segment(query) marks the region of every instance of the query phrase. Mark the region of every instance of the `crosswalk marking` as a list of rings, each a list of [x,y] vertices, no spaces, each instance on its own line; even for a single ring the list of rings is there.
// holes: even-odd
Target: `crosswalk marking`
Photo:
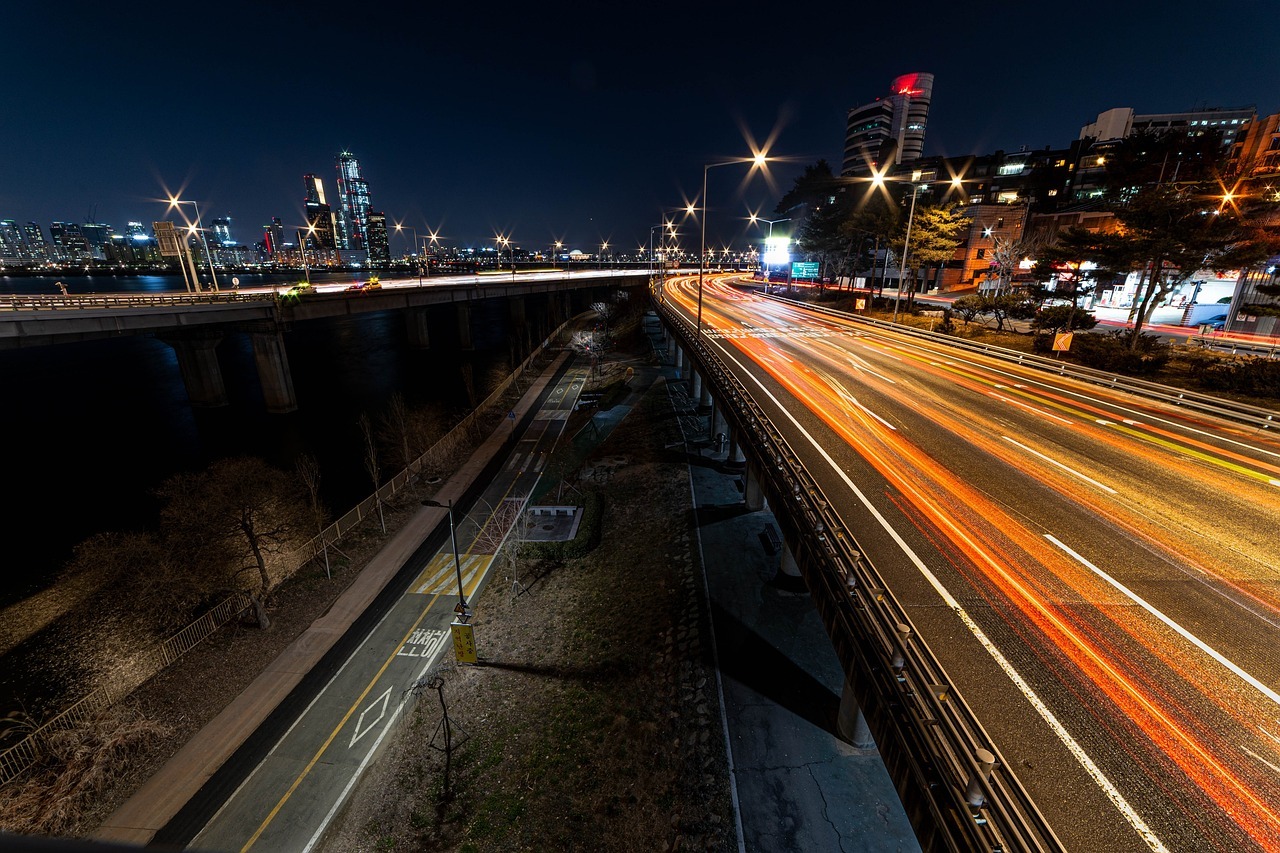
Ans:
[[[410,589],[411,593],[422,594],[457,593],[457,575],[454,565],[453,554],[442,552],[435,556],[414,582]],[[470,586],[472,579],[483,574],[490,567],[495,555],[470,554],[462,557],[461,561],[464,587]]]

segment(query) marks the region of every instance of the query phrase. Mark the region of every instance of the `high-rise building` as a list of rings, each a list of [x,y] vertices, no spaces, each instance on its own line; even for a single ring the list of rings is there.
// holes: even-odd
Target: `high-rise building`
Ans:
[[[313,174],[308,174],[303,176],[307,192],[305,204],[307,222],[312,232],[304,237],[309,248],[327,251],[337,250],[334,214],[325,200],[322,180]]]
[[[56,221],[50,224],[50,234],[57,260],[64,262],[78,262],[90,259],[92,254],[89,244],[81,230],[81,225]]]
[[[235,241],[231,238],[230,227],[231,221],[229,217],[224,218],[215,218],[212,222],[215,243],[222,246],[231,246],[235,245]]]
[[[909,73],[892,80],[889,95],[848,111],[842,176],[868,176],[874,171],[883,173],[891,166],[915,160],[922,156],[927,119],[931,98],[934,75],[929,73]]]
[[[0,220],[0,264],[15,265],[22,265],[28,260],[25,242],[22,237],[22,231],[14,219]]]
[[[388,237],[385,213],[377,211],[369,211],[367,221],[366,247],[368,251],[369,262],[371,266],[379,267],[389,265],[390,259]]]
[[[23,227],[23,235],[29,252],[34,260],[41,262],[52,260],[50,248],[42,233],[40,226],[35,221],[29,221]]]
[[[266,257],[270,260],[276,260],[284,251],[285,244],[283,226],[279,217],[273,217],[270,225],[264,226],[263,244]]]
[[[339,207],[337,223],[337,237],[339,249],[367,249],[367,222],[370,210],[370,197],[367,182],[363,179],[358,160],[349,152],[344,150],[336,156],[337,183]]]
[[[113,230],[109,225],[102,223],[84,222],[80,228],[81,232],[89,247],[91,257],[105,259],[106,255],[105,247],[110,243]]]

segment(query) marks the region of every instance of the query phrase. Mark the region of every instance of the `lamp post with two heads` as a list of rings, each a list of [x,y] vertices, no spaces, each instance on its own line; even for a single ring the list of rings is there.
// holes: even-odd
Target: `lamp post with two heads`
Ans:
[[[762,168],[769,159],[763,152],[757,152],[752,158],[737,158],[704,165],[702,192],[701,198],[703,207],[703,214],[702,218],[697,293],[697,307],[696,336],[700,336],[702,332],[701,320],[702,310],[703,288],[706,247],[706,227],[709,208],[707,196],[707,178],[710,168],[746,163],[750,163],[752,172],[758,168]]]
[[[213,288],[216,293],[219,289],[218,283],[207,240],[203,233],[201,217],[197,202],[193,200],[182,200],[175,196],[170,196],[168,200],[170,209],[187,203],[194,207],[196,215],[194,230],[199,233],[206,259],[208,264]]]

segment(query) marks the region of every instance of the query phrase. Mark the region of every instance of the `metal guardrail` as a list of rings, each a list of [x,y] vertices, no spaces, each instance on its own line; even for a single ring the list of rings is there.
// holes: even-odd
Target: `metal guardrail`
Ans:
[[[800,565],[846,673],[870,680],[882,705],[872,726],[891,733],[901,753],[890,769],[907,775],[929,814],[930,826],[937,836],[923,846],[961,851],[1061,851],[1064,847],[924,641],[920,639],[910,619],[822,491],[771,419],[693,329],[667,306],[658,309],[702,363],[726,406],[738,416],[743,435],[758,453],[760,473],[769,483],[805,546]]]
[[[1221,351],[1229,350],[1230,354],[1234,355],[1241,351],[1257,356],[1264,356],[1269,359],[1273,359],[1280,355],[1280,339],[1273,338],[1271,344],[1266,344],[1213,335],[1193,335],[1188,340],[1204,348]]]
[[[960,349],[981,353],[1007,361],[1097,385],[1125,390],[1135,394],[1214,416],[1269,429],[1280,423],[1280,412],[1215,396],[1112,373],[993,345],[970,341],[939,333],[874,319],[805,302],[767,294],[765,298],[887,330]]]
[[[76,295],[0,294],[0,310],[19,311],[33,311],[82,310],[98,308],[123,308],[183,306],[229,304],[242,304],[254,302],[273,302],[277,297],[272,293],[240,293],[236,291],[221,291],[212,293],[147,292],[135,293],[109,293]]]

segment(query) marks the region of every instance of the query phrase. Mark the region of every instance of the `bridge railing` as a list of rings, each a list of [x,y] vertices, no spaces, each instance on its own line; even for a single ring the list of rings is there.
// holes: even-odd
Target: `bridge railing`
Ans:
[[[124,308],[181,306],[259,302],[273,302],[276,297],[271,293],[241,293],[234,291],[221,291],[210,293],[146,292],[132,292],[62,295],[32,294],[0,294],[0,311],[47,311],[70,310],[79,311],[95,308],[117,309]]]
[[[1122,389],[1138,395],[1213,416],[1245,423],[1264,429],[1273,428],[1280,420],[1280,413],[1262,407],[1136,378],[1124,376],[1071,363],[974,341],[845,312],[815,304],[767,294],[766,298],[825,314],[964,350],[980,353],[1009,362],[1033,367],[1043,371],[1080,380],[1092,384]]]
[[[795,554],[833,645],[860,700],[862,708],[924,848],[963,851],[1058,851],[1064,848],[936,657],[916,632],[909,617],[797,455],[768,416],[692,327],[664,305],[660,311],[700,362],[757,458],[760,475],[769,483],[780,523],[790,525],[800,546]]]

